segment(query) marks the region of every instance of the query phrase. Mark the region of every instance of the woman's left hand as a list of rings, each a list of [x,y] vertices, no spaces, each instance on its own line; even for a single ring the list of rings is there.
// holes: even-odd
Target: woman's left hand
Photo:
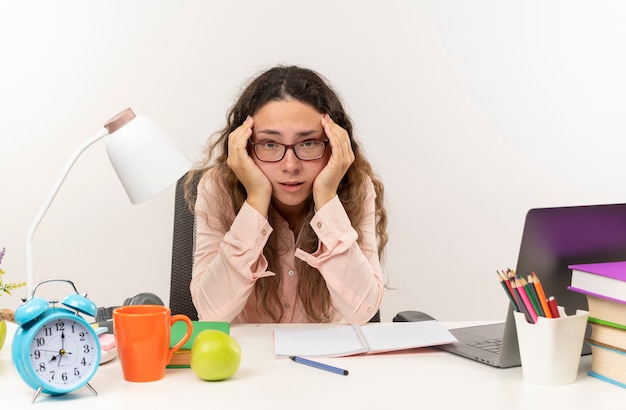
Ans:
[[[318,175],[315,180],[313,186],[313,192],[316,209],[319,209],[329,201],[336,195],[339,184],[347,171],[354,161],[355,157],[351,147],[350,137],[345,129],[333,122],[329,115],[325,114],[321,121],[322,126],[329,141],[331,149],[331,155],[327,164]]]

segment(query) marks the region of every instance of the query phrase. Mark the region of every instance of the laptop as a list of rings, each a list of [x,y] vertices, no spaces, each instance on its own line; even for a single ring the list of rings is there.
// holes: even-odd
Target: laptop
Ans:
[[[525,277],[533,271],[538,275],[547,296],[554,296],[559,304],[564,307],[567,315],[574,315],[577,309],[588,310],[586,297],[582,294],[567,290],[571,280],[571,271],[567,266],[574,264],[615,261],[626,261],[626,204],[597,205],[539,208],[529,210],[525,219],[517,265],[515,272]],[[440,349],[489,365],[502,368],[514,367],[521,365],[512,306],[509,304],[505,322],[501,323],[468,327],[449,330],[460,342],[455,344],[441,345]],[[590,347],[585,343],[581,354],[590,354]],[[494,286],[500,286],[497,281],[494,267]],[[587,338],[590,333],[590,326],[587,327]]]

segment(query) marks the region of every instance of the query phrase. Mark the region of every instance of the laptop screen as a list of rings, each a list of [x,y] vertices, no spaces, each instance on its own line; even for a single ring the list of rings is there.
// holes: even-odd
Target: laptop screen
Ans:
[[[524,277],[534,271],[539,277],[547,297],[554,296],[559,304],[565,308],[567,315],[575,314],[577,309],[587,310],[587,301],[584,295],[567,290],[571,280],[571,271],[567,266],[574,264],[615,261],[626,261],[626,204],[609,204],[607,205],[595,205],[531,209],[527,214],[520,249],[516,273]]]

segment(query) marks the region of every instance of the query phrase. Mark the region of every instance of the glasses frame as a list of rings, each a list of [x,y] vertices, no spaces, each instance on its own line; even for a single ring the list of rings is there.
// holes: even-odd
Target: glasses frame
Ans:
[[[294,144],[285,144],[273,141],[270,141],[274,144],[279,145],[284,147],[285,149],[282,155],[279,159],[273,160],[264,160],[259,157],[256,151],[256,146],[267,142],[269,141],[264,141],[256,143],[248,139],[248,143],[252,152],[254,152],[255,157],[260,161],[265,162],[278,162],[283,160],[287,152],[290,148],[294,154],[299,160],[304,161],[312,161],[320,159],[325,155],[329,140],[321,141],[323,140],[312,140],[304,141]],[[319,157],[315,158],[310,158],[306,159],[299,157],[294,147],[307,142],[318,142],[324,144],[324,149],[322,153]]]

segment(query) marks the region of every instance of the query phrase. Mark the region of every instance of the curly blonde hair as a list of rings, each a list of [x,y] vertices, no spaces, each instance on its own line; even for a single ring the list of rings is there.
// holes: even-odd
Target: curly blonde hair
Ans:
[[[222,209],[213,210],[221,216],[224,231],[228,231],[247,196],[244,187],[227,164],[229,134],[242,124],[248,116],[252,116],[268,102],[292,99],[308,104],[322,114],[327,114],[349,134],[355,159],[340,183],[337,194],[359,238],[363,235],[358,225],[364,214],[362,205],[365,201],[369,180],[373,183],[376,196],[375,203],[376,231],[379,258],[382,260],[388,239],[387,230],[387,214],[384,203],[384,186],[373,170],[354,138],[352,124],[337,95],[321,75],[309,69],[293,66],[276,66],[263,73],[251,81],[228,112],[226,126],[209,139],[203,160],[188,175],[184,185],[186,199],[193,212],[197,182],[204,173],[211,169],[219,194],[217,203],[222,204]],[[299,277],[297,293],[310,320],[318,322],[327,322],[332,319],[333,311],[332,302],[324,279],[318,270],[296,258],[295,262]],[[278,323],[284,312],[278,293],[281,275],[259,278],[254,287],[257,303],[257,311]],[[305,207],[308,211],[303,218],[296,236],[296,246],[311,254],[318,249],[318,238],[309,224],[314,212],[312,194]],[[282,247],[274,232],[268,240],[263,252],[269,264],[268,269],[274,272],[280,272],[277,266]],[[270,203],[268,221],[271,226],[278,215]]]

